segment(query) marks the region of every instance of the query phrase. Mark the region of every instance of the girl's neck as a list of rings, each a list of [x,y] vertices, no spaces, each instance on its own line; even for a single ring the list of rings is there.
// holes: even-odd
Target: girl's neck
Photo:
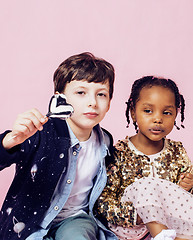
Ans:
[[[164,139],[162,139],[159,141],[152,141],[149,139],[145,137],[138,134],[135,134],[137,135],[131,137],[130,140],[136,148],[137,149],[141,152],[147,155],[151,155],[155,154],[159,152],[163,149],[164,145]]]

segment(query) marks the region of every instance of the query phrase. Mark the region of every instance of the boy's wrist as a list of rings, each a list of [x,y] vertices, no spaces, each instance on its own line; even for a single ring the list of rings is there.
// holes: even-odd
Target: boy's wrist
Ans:
[[[12,142],[13,137],[12,132],[8,132],[4,137],[2,140],[2,146],[7,150],[11,149],[12,148],[18,144],[14,144],[13,140]]]

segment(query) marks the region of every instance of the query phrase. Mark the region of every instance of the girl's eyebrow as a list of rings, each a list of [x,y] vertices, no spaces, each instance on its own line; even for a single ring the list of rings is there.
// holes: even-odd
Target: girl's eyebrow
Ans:
[[[147,103],[143,103],[143,106],[147,106],[152,107],[155,105],[153,104]],[[165,106],[163,107],[165,108],[177,108],[173,105],[167,105]]]
[[[146,103],[141,104],[144,106],[149,106],[150,107],[154,106],[154,104]]]
[[[168,106],[164,106],[167,108],[177,108],[173,105],[166,105]]]

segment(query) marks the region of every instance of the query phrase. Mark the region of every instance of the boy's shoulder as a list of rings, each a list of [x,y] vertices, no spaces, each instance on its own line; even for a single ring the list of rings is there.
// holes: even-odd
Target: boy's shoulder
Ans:
[[[107,145],[109,146],[113,145],[113,138],[110,132],[107,130],[103,128],[100,129],[103,131],[103,132],[105,140],[108,144]]]

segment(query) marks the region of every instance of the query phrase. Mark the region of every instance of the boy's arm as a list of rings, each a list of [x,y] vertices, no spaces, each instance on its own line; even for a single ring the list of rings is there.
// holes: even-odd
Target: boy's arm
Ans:
[[[47,122],[47,117],[45,117],[36,109],[32,109],[30,110],[25,112],[21,114],[19,114],[14,124],[11,132],[7,133],[5,137],[3,138],[2,143],[3,147],[7,150],[8,150],[22,143],[27,139],[33,135],[39,130],[40,132],[43,128],[43,124]]]

